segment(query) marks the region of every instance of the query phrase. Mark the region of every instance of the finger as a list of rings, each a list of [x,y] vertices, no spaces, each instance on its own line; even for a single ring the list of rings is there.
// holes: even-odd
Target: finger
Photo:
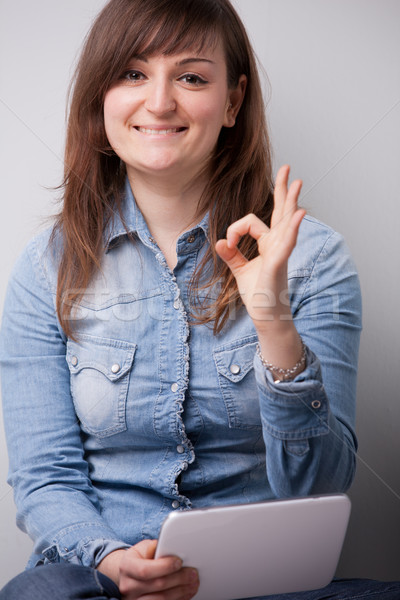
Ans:
[[[281,198],[279,205],[275,207],[271,218],[271,228],[276,227],[278,224],[289,221],[293,213],[297,210],[298,204],[298,200],[301,190],[303,181],[299,179],[292,182],[287,192],[286,198],[284,199]]]
[[[298,200],[301,190],[303,182],[299,179],[292,181],[287,194],[286,202],[285,205],[293,206],[293,208],[297,207]]]
[[[290,165],[285,164],[281,166],[278,171],[275,182],[275,190],[286,195],[287,191],[287,185],[290,172]]]
[[[268,226],[254,214],[249,214],[230,225],[227,230],[227,244],[229,248],[234,248],[237,244],[242,236],[249,234],[255,239],[258,240],[263,235],[269,231]]]
[[[127,550],[121,570],[125,575],[140,581],[147,581],[156,578],[166,576],[179,571],[182,567],[182,560],[175,556],[170,556],[157,559],[153,559],[155,548],[158,542],[151,540],[144,540],[133,547]]]
[[[183,585],[179,586],[160,592],[149,593],[145,593],[139,597],[135,595],[135,597],[139,600],[188,600],[194,597],[198,591],[198,585],[193,585]],[[129,599],[129,595],[122,597]]]
[[[275,182],[274,195],[274,210],[275,216],[279,219],[282,217],[284,204],[286,199],[288,189],[287,188],[290,170],[290,165],[283,165],[278,170]]]
[[[194,597],[198,591],[199,585],[184,585],[173,588],[164,592],[162,596],[162,600],[188,600]],[[145,595],[145,600],[149,600],[153,599],[153,596],[149,596]],[[155,596],[154,595],[154,600],[160,600],[160,596]]]
[[[197,570],[192,568],[187,567],[181,569],[178,573],[145,581],[124,579],[120,586],[120,590],[123,594],[123,598],[140,598],[144,597],[148,600],[152,598],[155,600],[166,599],[170,598],[175,600],[181,597],[188,597],[195,594],[199,585],[199,579]]]
[[[292,218],[289,225],[289,237],[291,234],[293,238],[294,235],[294,241],[293,248],[297,240],[298,231],[302,220],[306,214],[306,210],[299,208],[301,209],[297,209]]]
[[[292,251],[296,245],[299,228],[302,220],[306,213],[305,209],[298,209],[292,216],[288,225],[287,230],[285,234],[285,242],[284,247],[286,248],[286,252],[288,256]]]
[[[220,257],[229,267],[234,275],[239,270],[245,266],[248,262],[246,258],[243,255],[236,247],[232,248],[228,247],[227,240],[223,239],[216,242],[215,249]]]
[[[145,583],[141,582],[142,586],[144,585],[147,593],[162,592],[183,587],[193,586],[194,588],[199,586],[199,577],[196,569],[189,567],[183,568],[177,573],[161,578],[157,578],[151,581]]]
[[[148,559],[152,559],[154,558],[157,545],[157,540],[153,540],[147,539],[138,543],[135,547],[142,557]]]

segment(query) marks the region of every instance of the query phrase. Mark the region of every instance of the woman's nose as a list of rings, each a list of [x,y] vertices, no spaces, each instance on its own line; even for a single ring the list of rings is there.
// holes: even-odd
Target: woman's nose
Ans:
[[[147,89],[147,96],[145,102],[145,108],[150,112],[158,116],[160,116],[175,110],[176,104],[173,91],[173,84],[167,81],[157,82],[153,82]]]

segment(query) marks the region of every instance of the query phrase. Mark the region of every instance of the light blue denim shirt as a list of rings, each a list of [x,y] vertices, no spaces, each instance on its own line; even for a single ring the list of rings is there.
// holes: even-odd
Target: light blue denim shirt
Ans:
[[[356,372],[360,330],[360,293],[356,270],[341,236],[309,216],[305,216],[289,266],[289,295],[295,324],[307,348],[307,368],[292,382],[276,383],[255,354],[257,335],[244,307],[232,312],[222,332],[214,336],[211,327],[190,322],[188,283],[207,246],[207,218],[177,241],[177,265],[172,272],[151,236],[127,183],[122,213],[133,241],[118,216],[114,221],[101,267],[73,315],[77,341],[66,338],[55,314],[57,250],[49,245],[49,231],[38,236],[27,246],[12,274],[5,303],[0,348],[3,407],[10,460],[9,483],[14,487],[18,525],[36,541],[31,563],[69,561],[95,567],[108,552],[148,538],[157,538],[161,524],[169,511],[346,490],[354,475],[356,442],[354,433]]]

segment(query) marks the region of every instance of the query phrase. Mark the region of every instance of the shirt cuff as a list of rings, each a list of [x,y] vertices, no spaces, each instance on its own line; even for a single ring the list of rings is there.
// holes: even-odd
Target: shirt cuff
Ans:
[[[116,550],[127,549],[131,547],[124,542],[113,540],[98,539],[92,541],[87,544],[84,550],[85,555],[93,557],[93,563],[92,565],[95,569],[105,557],[112,552]]]
[[[329,430],[328,424],[329,414],[329,404],[323,384],[320,364],[318,357],[306,346],[306,368],[292,380],[275,383],[272,373],[266,369],[257,354],[254,359],[255,374],[260,396],[260,402],[261,416],[264,429],[273,436],[282,440],[298,440],[327,434]]]
[[[45,549],[42,553],[47,562],[67,562],[95,568],[106,555],[117,549],[128,549],[130,545],[120,540],[115,538],[115,534],[111,529],[94,524],[79,524],[66,528],[59,533],[51,546]]]

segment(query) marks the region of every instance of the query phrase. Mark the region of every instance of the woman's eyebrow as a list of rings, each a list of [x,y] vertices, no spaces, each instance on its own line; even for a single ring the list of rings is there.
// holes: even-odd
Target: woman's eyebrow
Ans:
[[[215,62],[209,59],[198,57],[189,57],[177,62],[176,65],[179,66],[186,65],[184,64],[195,62],[203,62],[213,64],[215,64]]]
[[[182,66],[189,63],[198,62],[202,62],[211,64],[215,64],[215,62],[210,59],[205,58],[201,57],[188,57],[176,62],[176,66]],[[147,63],[148,59],[146,55],[137,54],[130,59],[133,60],[138,60]]]

